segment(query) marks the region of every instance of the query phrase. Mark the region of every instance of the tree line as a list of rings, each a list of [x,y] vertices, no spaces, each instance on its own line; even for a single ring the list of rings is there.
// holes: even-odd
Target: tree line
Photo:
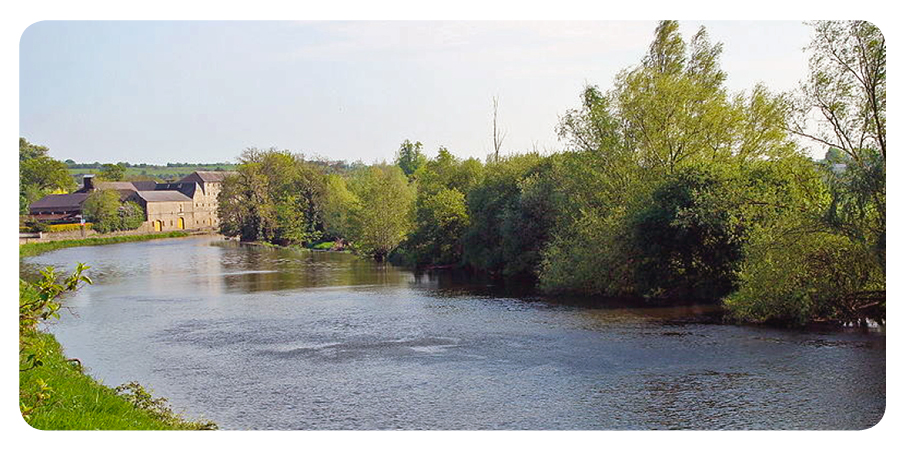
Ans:
[[[531,281],[544,292],[637,298],[660,302],[722,300],[732,315],[740,320],[799,324],[815,320],[854,322],[885,320],[885,42],[879,30],[868,22],[815,22],[809,76],[795,94],[773,93],[761,84],[746,92],[729,93],[720,64],[722,44],[711,42],[703,26],[686,43],[675,21],[660,22],[646,55],[639,63],[620,72],[609,90],[587,85],[578,107],[563,113],[557,131],[567,150],[549,155],[532,152],[501,157],[497,151],[485,161],[458,158],[445,148],[429,159],[419,142],[402,142],[394,164],[363,165],[336,174],[287,151],[250,149],[241,156],[236,176],[227,178],[219,202],[223,234],[287,245],[342,239],[362,254],[411,265],[463,267],[497,276]],[[821,144],[829,151],[823,161],[807,157],[797,137]],[[805,121],[814,111],[822,118],[816,132]]]

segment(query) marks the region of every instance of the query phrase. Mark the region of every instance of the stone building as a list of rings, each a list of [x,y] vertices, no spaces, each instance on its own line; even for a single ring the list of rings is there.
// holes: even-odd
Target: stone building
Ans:
[[[151,181],[121,182],[109,182],[95,181],[93,176],[85,176],[82,188],[72,194],[52,195],[44,197],[30,206],[30,214],[38,220],[53,222],[78,222],[81,217],[82,202],[95,190],[109,189],[118,191],[122,201],[132,201],[140,205],[145,213],[145,221],[138,230],[145,231],[199,230],[209,229],[214,230],[219,227],[219,218],[217,214],[217,198],[224,178],[234,172],[195,172],[173,183],[158,183]]]

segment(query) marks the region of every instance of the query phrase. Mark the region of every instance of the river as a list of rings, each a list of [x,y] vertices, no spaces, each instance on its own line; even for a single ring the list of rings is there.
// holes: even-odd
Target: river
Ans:
[[[705,307],[637,308],[589,306],[496,295],[487,288],[424,275],[338,253],[308,252],[239,245],[212,236],[62,249],[23,260],[22,271],[49,264],[67,271],[84,261],[95,283],[66,298],[60,319],[49,326],[70,356],[79,358],[93,376],[111,387],[135,379],[170,401],[174,409],[191,417],[204,417],[227,429],[865,429],[879,422],[885,409],[886,335],[881,331],[793,331],[685,320],[708,312]]]

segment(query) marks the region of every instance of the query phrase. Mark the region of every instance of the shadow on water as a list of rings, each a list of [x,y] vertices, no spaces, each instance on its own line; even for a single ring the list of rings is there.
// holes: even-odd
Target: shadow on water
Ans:
[[[94,282],[65,299],[70,309],[51,327],[63,346],[110,386],[137,379],[191,414],[203,414],[227,429],[554,429],[750,428],[861,429],[875,424],[885,409],[885,336],[717,325],[720,306],[695,304],[659,307],[632,300],[539,295],[529,283],[497,280],[457,271],[418,273],[347,254],[249,246],[207,237],[66,249],[26,259],[20,269],[53,265],[62,273],[77,262],[88,262]]]
[[[725,311],[718,302],[674,301],[654,301],[638,297],[609,297],[562,294],[548,295],[542,292],[536,287],[534,278],[500,278],[458,269],[444,269],[446,270],[414,272],[413,288],[425,289],[427,295],[443,297],[470,296],[490,299],[499,298],[508,298],[530,303],[536,303],[583,309],[622,310],[635,310],[640,314],[665,323],[722,323]]]

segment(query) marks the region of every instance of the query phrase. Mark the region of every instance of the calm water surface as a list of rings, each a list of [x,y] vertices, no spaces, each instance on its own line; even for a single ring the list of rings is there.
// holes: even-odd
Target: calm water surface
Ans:
[[[88,262],[94,283],[68,298],[60,320],[50,327],[71,357],[79,357],[95,377],[112,386],[136,379],[189,416],[202,416],[227,429],[861,429],[877,424],[885,409],[885,335],[881,333],[785,331],[678,320],[704,311],[695,307],[655,309],[593,308],[489,295],[480,290],[365,261],[346,254],[309,253],[244,246],[206,237],[64,249],[25,260],[23,271],[48,264],[69,270],[78,262]]]

